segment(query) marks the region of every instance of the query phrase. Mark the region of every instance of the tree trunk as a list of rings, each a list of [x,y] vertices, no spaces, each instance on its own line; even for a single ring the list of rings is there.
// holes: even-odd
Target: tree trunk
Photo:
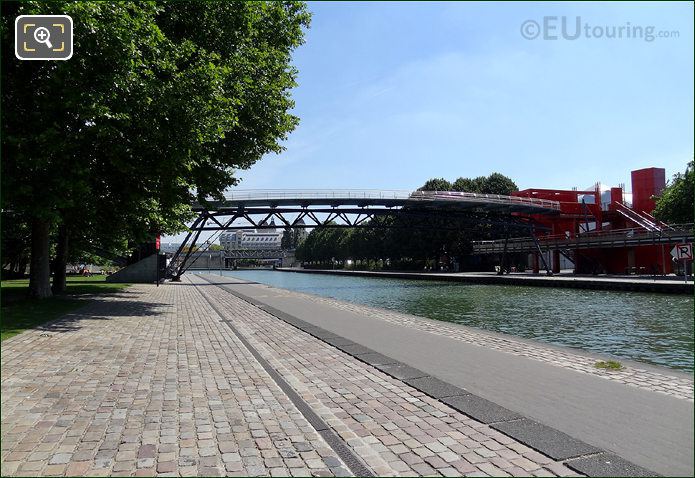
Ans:
[[[30,268],[29,298],[46,298],[52,296],[50,285],[49,243],[49,233],[50,225],[48,221],[35,218],[32,221],[31,259]]]
[[[66,288],[66,270],[68,254],[68,230],[66,225],[60,225],[58,233],[58,240],[56,250],[56,254],[54,275],[52,289],[53,294],[60,294],[65,292]]]

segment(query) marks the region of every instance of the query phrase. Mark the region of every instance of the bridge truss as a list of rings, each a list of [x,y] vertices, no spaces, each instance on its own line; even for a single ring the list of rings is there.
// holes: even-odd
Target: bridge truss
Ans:
[[[509,196],[477,194],[464,192],[344,190],[274,191],[243,191],[227,196],[224,201],[211,201],[204,204],[193,204],[193,210],[199,214],[190,227],[188,235],[172,258],[167,269],[167,276],[177,281],[187,269],[188,260],[194,250],[206,250],[216,238],[215,234],[231,230],[287,228],[365,228],[369,227],[419,229],[461,230],[485,225],[488,231],[496,230],[508,235],[513,230],[529,231],[534,227],[530,214],[559,214],[559,202]],[[203,232],[214,233],[202,245],[196,246]],[[388,217],[393,220],[373,223],[376,217]]]

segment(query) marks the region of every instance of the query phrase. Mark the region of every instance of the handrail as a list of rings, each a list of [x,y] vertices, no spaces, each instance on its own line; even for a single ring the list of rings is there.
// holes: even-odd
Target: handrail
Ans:
[[[628,207],[622,203],[618,201],[615,202],[617,212],[619,213],[629,220],[649,230],[655,231],[659,231],[661,229],[658,224],[653,221],[647,217],[642,215],[636,211]]]
[[[314,189],[310,190],[296,189],[268,189],[262,190],[240,190],[225,194],[225,199],[230,200],[289,199],[407,199],[410,194],[408,190],[389,190],[367,189],[361,190],[339,189]]]
[[[693,234],[693,223],[686,223],[684,224],[673,224],[669,225],[669,229],[660,231],[651,231],[647,229],[638,227],[634,228],[615,229],[607,230],[596,230],[583,233],[568,237],[564,234],[537,236],[537,240],[544,243],[555,242],[580,242],[584,240],[601,239],[613,237],[620,238],[624,238],[630,234],[647,235],[657,234],[663,237],[671,237],[675,239]],[[534,241],[529,236],[522,238],[509,238],[508,243],[520,243]],[[473,244],[478,245],[501,243],[505,240],[499,239],[498,240],[474,241]]]
[[[641,211],[641,214],[645,216],[651,220],[653,222],[663,229],[672,229],[672,227],[666,223],[662,221],[657,219],[652,215],[649,213],[645,211]]]
[[[510,203],[525,204],[544,207],[556,210],[560,210],[560,203],[557,201],[534,198],[529,198],[517,196],[513,196],[494,194],[488,194],[457,191],[415,191],[411,194],[411,198],[416,198],[420,197],[424,199],[430,198],[433,199],[463,199],[483,202]]]

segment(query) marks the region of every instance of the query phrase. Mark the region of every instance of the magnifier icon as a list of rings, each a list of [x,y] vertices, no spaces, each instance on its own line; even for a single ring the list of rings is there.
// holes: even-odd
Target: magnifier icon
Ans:
[[[52,45],[50,41],[50,31],[44,27],[40,27],[35,30],[33,35],[35,40],[39,43],[45,43],[48,48],[52,48]]]

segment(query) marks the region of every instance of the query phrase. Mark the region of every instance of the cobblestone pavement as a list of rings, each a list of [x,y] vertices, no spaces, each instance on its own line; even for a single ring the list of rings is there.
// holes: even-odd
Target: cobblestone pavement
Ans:
[[[191,285],[148,286],[138,284],[119,294],[99,299],[68,318],[38,330],[31,330],[3,342],[1,359],[2,375],[2,475],[35,476],[85,475],[90,476],[217,476],[222,475],[325,476],[349,474],[344,464],[254,358]]]
[[[244,336],[322,418],[375,473],[380,476],[415,475],[440,476],[579,476],[570,469],[489,427],[472,419],[407,385],[297,329],[195,276],[189,276],[187,280],[204,285],[204,292]]]
[[[597,358],[519,340],[499,334],[477,331],[468,327],[436,321],[388,310],[292,291],[274,288],[274,293],[300,296],[312,302],[328,305],[332,307],[392,323],[401,326],[408,327],[472,344],[536,360],[629,385],[665,394],[692,402],[694,398],[694,384],[692,379],[671,376],[654,371],[628,366],[621,370],[615,371],[595,368]]]
[[[96,301],[64,319],[6,340],[2,348],[2,475],[31,476],[198,476],[349,476],[347,465],[306,419],[202,296],[206,294],[258,352],[374,473],[386,475],[549,476],[578,476],[569,468],[468,417],[213,286],[197,288],[188,283],[161,286],[138,285]]]

